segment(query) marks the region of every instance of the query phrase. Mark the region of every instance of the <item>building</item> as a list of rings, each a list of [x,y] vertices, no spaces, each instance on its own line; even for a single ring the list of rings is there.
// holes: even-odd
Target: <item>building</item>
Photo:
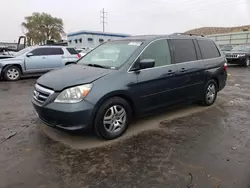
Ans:
[[[0,42],[0,47],[3,48],[13,49],[17,49],[17,45],[19,44],[16,43],[4,42]]]
[[[226,33],[221,34],[207,35],[206,37],[210,38],[217,42],[217,44],[222,45],[233,45],[246,44],[250,44],[250,31],[246,31],[242,32],[238,32]]]
[[[68,45],[77,48],[81,48],[88,47],[93,48],[104,42],[108,41],[109,40],[122,38],[130,36],[130,35],[125,34],[113,33],[104,32],[92,31],[83,30],[81,31],[70,33],[67,35]]]

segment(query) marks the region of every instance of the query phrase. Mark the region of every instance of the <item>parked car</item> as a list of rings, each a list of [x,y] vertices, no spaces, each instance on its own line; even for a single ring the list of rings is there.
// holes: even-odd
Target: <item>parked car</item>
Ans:
[[[82,57],[86,55],[86,54],[92,50],[94,49],[90,47],[84,47],[82,48],[76,49],[76,50],[81,56]]]
[[[0,61],[2,59],[13,58],[15,56],[12,55],[0,54]]]
[[[227,60],[229,64],[237,64],[242,65],[246,67],[248,67],[250,64],[250,45],[241,45],[237,46],[230,51],[231,52],[226,52],[225,55]]]
[[[76,65],[71,65],[66,67],[46,74],[39,78],[35,85],[32,102],[38,117],[46,124],[52,127],[67,130],[76,130],[89,128],[93,128],[97,135],[106,139],[114,139],[122,135],[127,129],[129,124],[134,118],[153,111],[160,108],[173,105],[177,103],[189,101],[199,101],[206,106],[210,106],[215,102],[218,92],[225,87],[227,78],[227,66],[225,57],[217,45],[211,40],[203,37],[180,35],[169,35],[167,36],[147,36],[129,37],[124,39],[114,40],[103,44],[96,48],[78,61]]]
[[[81,57],[85,56],[87,52],[83,49],[76,49],[77,53],[80,54]]]
[[[17,52],[8,58],[0,59],[0,74],[5,80],[14,81],[18,80],[24,75],[32,74],[36,74],[40,75],[44,73],[64,66],[76,62],[80,57],[74,48],[72,48],[61,46],[38,46],[34,47],[29,47]]]
[[[221,50],[224,52],[226,52],[230,51],[235,47],[232,45],[220,45]]]

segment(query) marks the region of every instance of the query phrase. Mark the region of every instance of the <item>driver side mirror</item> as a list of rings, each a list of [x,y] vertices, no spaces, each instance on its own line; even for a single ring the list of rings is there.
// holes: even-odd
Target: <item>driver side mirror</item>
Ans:
[[[29,57],[33,56],[33,53],[27,53],[26,56]]]
[[[144,59],[139,62],[139,67],[140,69],[144,69],[151,68],[155,66],[155,60],[153,59]]]

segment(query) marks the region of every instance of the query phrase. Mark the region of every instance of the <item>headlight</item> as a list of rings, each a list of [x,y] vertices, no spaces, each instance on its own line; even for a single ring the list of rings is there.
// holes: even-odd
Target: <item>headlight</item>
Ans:
[[[239,57],[242,57],[246,55],[247,54],[238,54]]]
[[[92,84],[88,84],[84,85],[77,86],[70,88],[66,89],[60,93],[57,97],[54,102],[59,103],[77,103],[83,100],[83,98],[87,96],[90,91],[92,87]]]

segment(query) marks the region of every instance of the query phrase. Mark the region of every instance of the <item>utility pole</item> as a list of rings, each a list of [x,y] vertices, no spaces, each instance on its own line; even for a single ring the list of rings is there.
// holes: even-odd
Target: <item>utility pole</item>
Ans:
[[[107,18],[107,12],[105,12],[104,7],[103,10],[99,13],[101,13],[101,22],[100,22],[103,26],[103,32],[105,32],[105,24],[107,24],[107,20],[106,22]]]

